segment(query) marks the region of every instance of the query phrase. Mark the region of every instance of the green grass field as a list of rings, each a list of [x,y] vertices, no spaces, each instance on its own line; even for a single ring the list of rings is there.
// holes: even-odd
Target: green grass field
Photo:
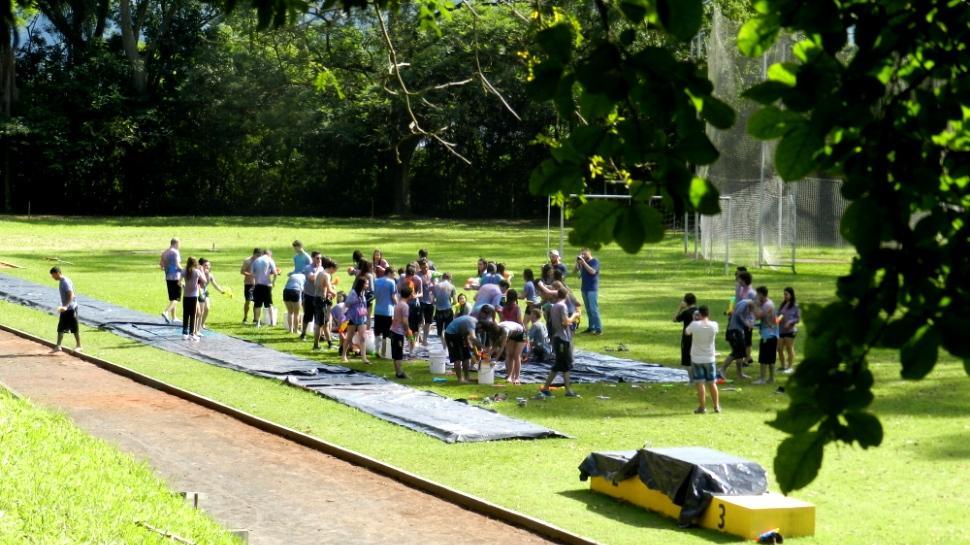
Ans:
[[[113,447],[80,431],[64,416],[38,409],[0,389],[0,545],[93,543],[162,544],[173,542],[137,524],[143,522],[151,526],[201,543],[226,545],[239,542],[212,520],[171,493],[146,464],[136,462]]]
[[[736,383],[722,395],[723,415],[693,415],[694,392],[686,386],[578,385],[582,398],[493,405],[498,411],[560,430],[574,439],[448,445],[306,392],[152,349],[107,333],[84,330],[84,343],[90,352],[227,403],[607,543],[661,542],[675,545],[737,541],[732,537],[701,529],[680,530],[669,520],[594,494],[578,478],[577,465],[589,451],[700,444],[760,462],[771,473],[773,455],[782,435],[765,424],[787,401],[772,388]],[[518,275],[525,266],[536,268],[544,261],[546,236],[543,227],[530,223],[246,218],[0,219],[0,260],[25,267],[1,272],[52,284],[47,273],[53,256],[74,264],[62,266],[80,293],[155,314],[163,309],[166,296],[157,257],[173,235],[182,238],[183,254],[211,258],[218,280],[240,294],[239,264],[256,245],[273,248],[282,267],[290,262],[289,242],[296,238],[347,265],[352,250],[379,247],[394,266],[414,257],[419,246],[428,248],[439,269],[451,271],[458,280],[472,275],[479,255],[505,262]],[[819,479],[794,496],[817,504],[817,537],[791,540],[803,544],[968,543],[970,534],[963,520],[970,507],[959,476],[969,474],[970,382],[954,358],[944,358],[928,379],[916,383],[901,381],[895,354],[876,351],[872,359],[877,382],[875,408],[887,431],[882,447],[866,451],[851,447],[829,448]],[[605,332],[601,338],[579,337],[578,347],[598,351],[624,343],[633,359],[678,365],[680,328],[670,320],[683,292],[693,291],[721,322],[734,282],[721,268],[684,257],[680,239],[675,236],[632,257],[612,246],[595,253],[603,263],[601,303]],[[793,285],[803,305],[830,300],[836,277],[846,271],[849,253],[825,251],[823,263],[799,263],[798,272],[755,270],[755,285],[766,284],[774,295]],[[216,297],[213,328],[307,357],[336,361],[333,353],[317,354],[279,329],[254,330],[241,324],[241,300]],[[512,398],[534,394],[536,386],[494,388],[432,383],[426,366],[414,363],[408,384],[454,397],[474,398],[502,390]],[[0,321],[45,336],[53,335],[54,318],[11,304],[0,304]],[[393,378],[389,362],[380,362],[367,370]]]

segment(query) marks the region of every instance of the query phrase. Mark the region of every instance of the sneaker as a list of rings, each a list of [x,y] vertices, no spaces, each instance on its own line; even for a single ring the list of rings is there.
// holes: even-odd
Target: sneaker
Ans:
[[[200,341],[200,336],[198,335],[192,335],[189,337],[191,341],[197,342]]]
[[[190,336],[187,334],[183,334],[182,336],[182,340],[190,340]]]
[[[399,379],[408,379],[410,378],[407,374],[402,372],[403,373],[398,373],[394,376]]]
[[[794,373],[794,368],[790,367],[781,371],[782,374],[786,375],[790,375]]]
[[[593,331],[591,334],[594,336],[600,336],[602,335],[602,331]]]
[[[540,389],[539,392],[539,396],[540,394],[542,398],[552,398],[555,396],[547,389]]]
[[[82,353],[83,351],[82,347],[78,346],[79,347],[75,347],[74,350],[75,353]]]
[[[59,346],[55,346],[51,349],[50,353],[57,353],[62,351],[62,348]]]
[[[568,391],[565,393],[565,397],[574,398],[581,398],[581,395],[573,391]]]
[[[695,415],[696,414],[705,414],[706,412],[706,408],[702,407],[698,407],[693,411]]]
[[[741,372],[738,377],[740,379],[749,379],[752,377]]]
[[[715,413],[721,413],[722,411],[721,406],[719,405],[717,405],[714,410]]]
[[[171,319],[166,315],[167,314],[163,312],[161,313],[160,313],[166,324],[170,324],[171,323]]]

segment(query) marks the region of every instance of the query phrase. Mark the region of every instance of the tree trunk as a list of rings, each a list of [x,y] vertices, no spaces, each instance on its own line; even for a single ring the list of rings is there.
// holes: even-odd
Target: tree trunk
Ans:
[[[5,22],[2,22],[4,28],[0,32],[0,71],[0,84],[2,95],[2,102],[3,120],[7,122],[11,119],[13,104],[16,97],[16,86],[15,71],[16,65],[13,51],[15,35],[10,31],[14,30]],[[10,134],[5,134],[2,138],[2,167],[3,187],[3,211],[12,212],[12,189],[10,159]]]
[[[144,94],[147,88],[145,68],[144,60],[139,52],[137,47],[139,31],[132,17],[131,6],[131,0],[120,0],[119,8],[120,16],[120,23],[123,47],[132,69],[132,83],[135,90],[138,94]],[[149,0],[141,0],[146,3]]]
[[[394,201],[393,211],[397,214],[407,215],[412,213],[410,179],[410,164],[420,139],[414,135],[410,135],[400,142],[395,150],[391,151],[392,158],[391,165],[391,181],[393,185]]]

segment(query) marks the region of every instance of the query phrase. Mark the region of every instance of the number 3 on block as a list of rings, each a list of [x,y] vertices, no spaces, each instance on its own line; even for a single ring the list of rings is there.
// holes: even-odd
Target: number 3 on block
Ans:
[[[725,517],[726,511],[725,506],[722,502],[722,504],[718,504],[719,513],[718,528],[722,530],[725,528]]]

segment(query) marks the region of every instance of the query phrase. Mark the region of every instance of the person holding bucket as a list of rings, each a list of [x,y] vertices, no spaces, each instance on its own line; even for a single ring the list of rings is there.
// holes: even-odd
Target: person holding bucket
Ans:
[[[480,315],[484,321],[490,321],[494,310],[490,305],[484,305],[479,312],[472,315],[461,316],[454,319],[445,330],[445,343],[448,350],[449,359],[453,366],[457,377],[460,384],[467,383],[470,378],[470,364],[473,358],[483,346],[478,337],[478,332],[481,328],[479,321]]]

